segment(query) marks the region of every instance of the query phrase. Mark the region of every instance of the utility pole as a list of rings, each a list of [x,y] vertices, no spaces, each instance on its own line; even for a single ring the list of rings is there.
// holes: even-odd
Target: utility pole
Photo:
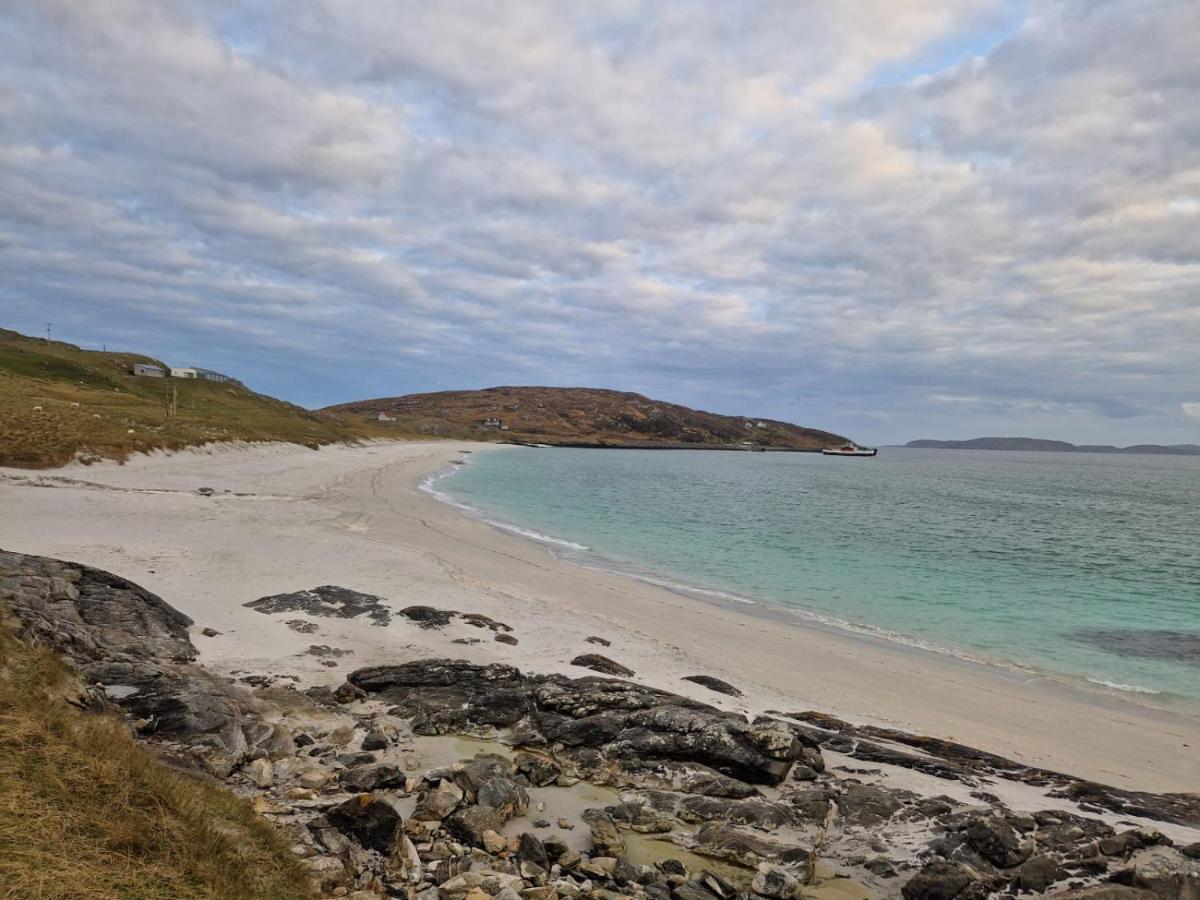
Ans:
[[[52,323],[47,323],[46,328],[47,338],[48,342],[51,338]]]

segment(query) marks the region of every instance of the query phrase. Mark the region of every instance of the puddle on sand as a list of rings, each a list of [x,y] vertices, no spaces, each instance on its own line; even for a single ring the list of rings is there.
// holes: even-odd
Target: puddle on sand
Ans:
[[[656,836],[627,831],[622,831],[628,858],[632,864],[652,866],[668,859],[676,859],[683,863],[693,876],[705,870],[720,876],[741,889],[747,889],[754,875],[753,871],[713,858],[701,855]]]

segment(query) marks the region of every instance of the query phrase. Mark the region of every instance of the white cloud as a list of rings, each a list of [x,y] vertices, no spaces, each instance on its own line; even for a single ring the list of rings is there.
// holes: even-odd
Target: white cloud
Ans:
[[[15,320],[43,321],[46,309],[98,344],[132,333],[195,353],[217,345],[237,364],[261,367],[262,385],[314,403],[431,387],[537,380],[606,383],[702,404],[803,419],[848,433],[888,416],[1031,416],[1068,410],[1078,439],[1118,439],[1119,416],[1165,440],[1200,389],[1200,242],[1188,225],[1200,194],[1199,9],[1186,1],[1037,2],[1022,23],[1006,0],[870,0],[729,5],[629,0],[606,4],[365,2],[351,15],[334,2],[232,4],[23,0],[1,10],[0,143],[0,301]],[[325,361],[348,356],[367,361],[359,383],[330,381]]]

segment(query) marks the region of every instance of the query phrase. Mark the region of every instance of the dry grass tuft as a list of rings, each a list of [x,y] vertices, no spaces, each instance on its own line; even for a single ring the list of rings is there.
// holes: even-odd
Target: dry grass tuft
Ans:
[[[274,900],[312,897],[306,875],[276,832],[246,804],[217,784],[168,769],[133,741],[118,718],[81,713],[64,699],[70,692],[74,675],[54,652],[18,642],[10,625],[0,621],[0,897],[39,900],[189,900],[195,898]]]

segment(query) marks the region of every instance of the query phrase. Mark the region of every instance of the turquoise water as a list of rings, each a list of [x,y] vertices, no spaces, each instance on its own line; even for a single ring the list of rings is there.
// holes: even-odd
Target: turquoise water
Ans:
[[[505,448],[481,453],[431,486],[486,518],[541,536],[560,555],[706,591],[712,601],[784,608],[824,621],[978,659],[1080,678],[1121,691],[1200,700],[1200,458],[886,449],[875,459],[837,459],[807,454]]]

